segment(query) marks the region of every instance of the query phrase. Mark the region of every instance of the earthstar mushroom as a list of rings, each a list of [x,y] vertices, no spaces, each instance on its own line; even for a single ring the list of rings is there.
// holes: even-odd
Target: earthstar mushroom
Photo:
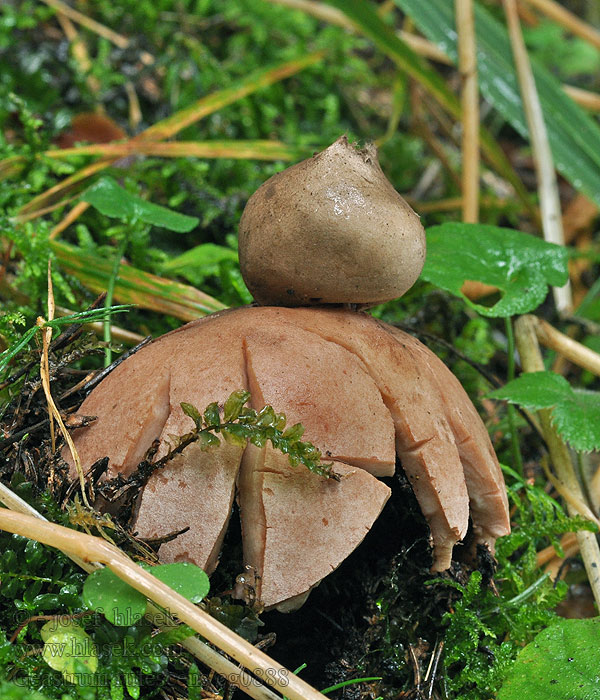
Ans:
[[[436,356],[412,336],[342,304],[367,305],[399,296],[416,281],[424,260],[424,234],[417,217],[382,175],[373,146],[358,152],[343,136],[324,152],[271,178],[251,197],[240,224],[240,260],[246,281],[258,300],[271,306],[246,307],[213,314],[165,335],[123,362],[86,398],[79,411],[98,419],[73,435],[85,468],[104,455],[109,457],[108,476],[131,474],[156,438],[161,442],[156,460],[169,450],[169,436],[187,434],[193,423],[180,406],[183,401],[202,409],[214,400],[221,405],[233,391],[248,389],[254,409],[270,404],[292,423],[302,422],[306,437],[333,463],[339,483],[290,465],[286,456],[270,447],[221,445],[204,452],[194,443],[151,475],[139,500],[134,527],[141,537],[156,538],[189,526],[189,530],[160,547],[161,561],[192,561],[210,572],[215,568],[235,498],[240,507],[244,563],[258,573],[256,594],[266,607],[293,608],[361,542],[387,501],[391,489],[378,478],[393,476],[398,457],[430,526],[435,571],[450,567],[453,546],[464,538],[471,518],[474,539],[493,550],[495,539],[509,531],[508,506],[502,475],[485,427],[460,383]],[[377,234],[384,234],[383,252],[376,249]],[[303,306],[318,300],[338,307]]]

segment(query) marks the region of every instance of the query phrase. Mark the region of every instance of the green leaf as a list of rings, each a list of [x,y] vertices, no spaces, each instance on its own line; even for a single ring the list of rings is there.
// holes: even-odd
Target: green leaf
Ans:
[[[88,636],[84,629],[80,627],[77,623],[67,618],[56,618],[44,624],[40,631],[40,635],[43,641],[45,642],[53,636],[57,634],[63,633],[67,634],[78,635],[82,638],[87,638]]]
[[[303,436],[304,432],[304,426],[300,423],[298,423],[285,430],[282,437],[290,442],[294,442],[298,440]]]
[[[589,115],[565,94],[560,83],[533,57],[531,61],[549,139],[557,169],[578,189],[600,204],[600,129]],[[512,48],[506,29],[479,3],[474,4],[477,39],[478,79],[482,94],[524,138],[528,138],[528,129],[520,95],[520,90],[512,56]],[[395,0],[396,4],[412,18],[423,33],[457,63],[457,39],[453,4],[445,0]]]
[[[123,188],[111,177],[104,176],[84,192],[81,199],[90,204],[107,216],[127,221],[132,220],[140,220],[149,224],[180,232],[186,232],[191,230],[198,224],[198,219],[175,212],[161,206],[148,202],[140,197],[131,194]]]
[[[196,664],[192,663],[189,669],[188,676],[188,700],[201,700],[202,696],[202,684],[199,670]]]
[[[278,417],[274,410],[270,405],[266,405],[259,411],[257,419],[256,425],[260,427],[271,427],[275,426],[278,421]]]
[[[82,593],[83,601],[88,608],[104,614],[108,621],[117,626],[130,626],[137,623],[146,613],[147,601],[145,596],[115,575],[110,569],[104,568],[91,573],[85,581]]]
[[[518,231],[486,225],[450,222],[427,229],[427,259],[420,277],[462,298],[467,304],[484,316],[503,317],[530,312],[545,300],[549,285],[563,286],[568,278],[566,248],[542,240]],[[478,281],[498,287],[502,293],[502,298],[491,308],[470,301],[460,290],[466,280]]]
[[[215,435],[205,430],[198,435],[198,443],[202,451],[209,449],[209,448],[218,446],[220,443],[220,439]]]
[[[220,425],[220,415],[218,403],[214,402],[206,407],[204,414],[204,422],[206,426],[216,426]]]
[[[125,681],[128,693],[134,700],[138,700],[140,697],[140,692],[141,690],[138,678],[135,674],[130,672],[125,674]]]
[[[518,404],[530,410],[537,410],[554,406],[560,402],[571,389],[569,382],[562,376],[553,372],[542,371],[538,372],[525,373],[516,379],[511,381],[501,388],[494,391],[488,395],[492,398],[503,400]]]
[[[226,426],[221,430],[224,438],[227,443],[241,447],[245,447],[250,433],[248,427],[242,424],[235,424]]]
[[[124,692],[122,680],[120,675],[113,675],[110,680],[110,696],[111,700],[124,700]]]
[[[165,262],[162,268],[164,272],[176,273],[184,276],[191,282],[196,285],[202,284],[206,277],[219,275],[220,264],[225,261],[231,261],[237,263],[238,259],[237,252],[230,248],[212,243],[205,243],[188,250],[182,254]]]
[[[236,391],[229,396],[224,405],[224,422],[228,422],[235,421],[239,416],[243,406],[247,402],[250,397],[250,392],[246,391]]]
[[[210,586],[209,579],[206,573],[200,568],[192,563],[182,562],[166,564],[146,568],[150,573],[158,579],[169,586],[192,603],[198,603],[208,594]]]
[[[77,663],[82,664],[85,668],[85,676],[95,672],[98,667],[98,653],[91,637],[80,627],[71,621],[59,623],[52,621],[42,628],[42,638],[45,642],[42,654],[44,661],[53,669],[61,672],[66,680],[72,683],[78,683],[82,680],[77,671]]]
[[[573,389],[565,378],[552,372],[545,371],[524,374],[497,390],[489,394],[490,397],[518,404],[530,410],[551,409],[551,418],[562,439],[569,443],[576,450],[584,452],[600,449],[600,393],[586,390]]]
[[[600,677],[596,652],[600,631],[600,617],[588,619],[564,619],[552,625],[537,635],[535,639],[520,652],[504,683],[497,696],[499,700],[586,700],[600,696]]]
[[[185,402],[181,402],[180,405],[185,415],[189,416],[194,422],[198,430],[202,430],[202,416],[196,407],[191,404]]]

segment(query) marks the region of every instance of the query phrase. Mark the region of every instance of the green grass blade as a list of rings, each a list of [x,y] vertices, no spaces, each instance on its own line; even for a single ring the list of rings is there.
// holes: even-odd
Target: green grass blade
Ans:
[[[549,140],[557,168],[575,187],[600,205],[600,129],[591,118],[571,99],[565,94],[559,82],[532,57],[532,66],[548,132]],[[509,37],[503,25],[481,6],[475,5],[476,24],[478,47],[478,65],[480,89],[484,96],[521,135],[528,139],[528,129],[522,105]],[[443,49],[453,61],[457,63],[457,44],[453,6],[445,0],[395,0],[396,4],[410,16],[425,35]]]
[[[444,108],[447,112],[457,119],[461,119],[461,108],[459,100],[448,87],[442,77],[431,68],[386,25],[377,13],[372,4],[361,0],[328,0],[329,4],[333,5],[345,13],[359,31],[369,38],[402,70],[422,85]],[[495,169],[512,184],[516,191],[527,207],[531,208],[529,196],[516,172],[493,137],[486,129],[482,128],[480,134],[482,152]]]
[[[142,141],[160,141],[171,137],[197,121],[259,90],[282,80],[322,60],[324,53],[320,51],[252,73],[248,77],[232,86],[203,97],[192,105],[155,124],[128,142],[134,150],[136,143]],[[50,202],[77,186],[89,176],[112,165],[118,156],[105,158],[89,165],[36,197],[21,208],[19,214],[23,215],[41,211]]]
[[[213,312],[227,308],[221,302],[191,286],[151,274],[127,265],[121,265],[114,287],[114,298],[122,303],[131,304],[162,313],[174,316],[185,321],[189,321]],[[52,248],[62,269],[77,278],[87,287],[98,294],[107,290],[114,261],[104,259],[62,242],[52,241]]]
[[[280,81],[322,60],[324,54],[320,51],[312,53],[297,59],[266,69],[255,72],[239,83],[202,98],[192,105],[161,121],[150,127],[138,137],[142,140],[162,140],[172,137],[183,129],[210,114],[251,94],[262,88]]]

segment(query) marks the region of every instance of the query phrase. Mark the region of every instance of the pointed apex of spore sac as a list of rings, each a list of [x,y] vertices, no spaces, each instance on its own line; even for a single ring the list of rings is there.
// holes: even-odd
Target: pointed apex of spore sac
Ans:
[[[257,301],[263,305],[302,306],[320,304],[350,304],[371,305],[391,300],[404,294],[417,280],[425,261],[425,234],[419,218],[386,178],[379,165],[376,146],[370,144],[358,150],[344,135],[323,151],[271,177],[250,198],[240,221],[239,236],[240,265],[245,282]]]

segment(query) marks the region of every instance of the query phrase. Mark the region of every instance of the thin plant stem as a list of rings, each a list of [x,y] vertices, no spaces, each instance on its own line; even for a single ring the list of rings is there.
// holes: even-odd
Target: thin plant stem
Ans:
[[[569,450],[558,434],[553,424],[550,409],[541,409],[538,413],[547,446],[555,470],[559,480],[574,498],[585,503],[585,497],[576,475]],[[518,318],[515,324],[516,341],[524,372],[537,372],[545,369],[535,327],[528,315]],[[595,532],[580,530],[576,534],[582,557],[590,585],[597,605],[600,605],[600,549]],[[567,502],[567,509],[570,515],[576,515],[577,511],[572,503]]]
[[[121,49],[126,49],[130,42],[128,38],[120,34],[80,12],[79,12],[60,0],[42,0],[44,3],[95,33],[113,43]]]
[[[518,606],[532,596],[534,592],[542,586],[549,578],[549,574],[545,573],[537,580],[527,588],[519,594],[505,603],[508,606],[516,607]]]
[[[600,376],[600,354],[596,352],[557,330],[550,324],[544,320],[534,316],[528,316],[535,327],[537,338],[541,344],[559,353],[567,359],[597,376]]]
[[[461,145],[462,157],[462,205],[463,221],[470,223],[477,223],[479,216],[479,100],[477,69],[475,24],[472,0],[456,0],[455,7],[458,36],[459,69],[462,83],[461,91],[462,129]]]
[[[529,58],[522,34],[516,0],[503,0],[509,35],[524,109],[528,126],[533,159],[535,165],[544,239],[549,242],[561,245],[565,244],[557,179],[552,151],[550,146],[542,108]],[[560,314],[564,314],[572,310],[573,304],[570,282],[560,287],[553,287],[553,293],[556,306]]]
[[[509,425],[511,440],[511,445],[515,469],[522,478],[524,471],[522,457],[518,437],[516,423],[516,410],[513,404],[507,404],[507,416]],[[508,356],[507,365],[507,381],[512,381],[515,377],[515,342],[511,318],[505,318],[505,324],[507,340],[507,352]]]
[[[242,669],[197,637],[190,637],[178,642],[200,661],[218,673],[255,700],[281,700],[280,696],[265,686],[257,679],[249,675]],[[0,482],[0,502],[9,510],[25,514],[46,522],[46,518],[30,505],[7,487]],[[175,619],[171,618],[161,609],[149,601],[145,617],[161,631],[170,629],[177,624]],[[99,564],[85,560],[78,556],[62,550],[61,551],[86,572],[91,573],[101,568]],[[164,621],[164,625],[156,625],[156,620]]]
[[[104,366],[107,367],[112,363],[112,350],[110,345],[112,340],[111,314],[109,310],[112,305],[116,279],[117,279],[122,257],[123,257],[126,247],[128,238],[125,234],[117,250],[114,263],[108,283],[105,301],[105,309],[107,309],[107,314],[103,324],[103,339],[106,344]]]
[[[213,644],[278,690],[291,700],[322,700],[322,694],[263,652],[251,644],[138,565],[117,548],[101,538],[92,536],[52,523],[41,521],[35,517],[0,508],[0,529],[36,540],[80,557],[85,560],[104,564],[121,579],[148,597],[160,607],[165,609],[192,628],[209,642]]]
[[[528,4],[533,6],[541,12],[555,21],[568,31],[583,39],[596,48],[600,49],[600,32],[590,24],[582,20],[574,14],[558,3],[553,0],[525,0]]]

